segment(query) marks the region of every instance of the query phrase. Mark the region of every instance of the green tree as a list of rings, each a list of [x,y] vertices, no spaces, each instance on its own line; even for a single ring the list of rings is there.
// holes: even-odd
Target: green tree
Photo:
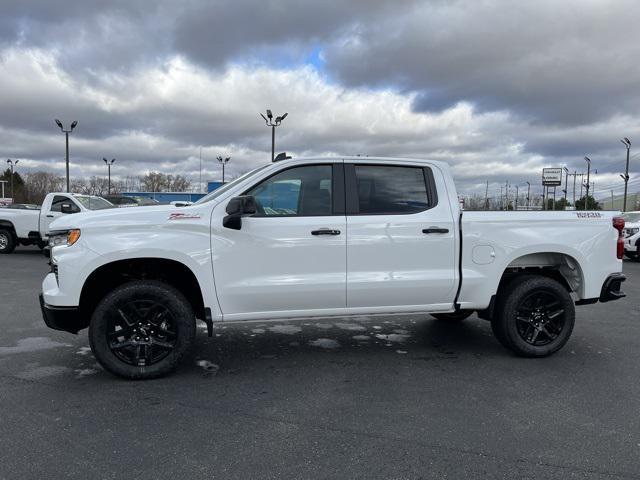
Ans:
[[[23,201],[24,191],[24,181],[20,174],[14,170],[13,178],[14,192],[14,201],[18,202],[19,201]],[[0,176],[0,180],[6,181],[5,188],[5,196],[10,198],[11,194],[11,169],[7,168]],[[1,195],[1,188],[0,193]]]
[[[593,196],[589,195],[586,199],[586,210],[600,210],[602,209],[601,205],[597,202]],[[576,210],[585,210],[585,197],[583,197],[576,201]]]

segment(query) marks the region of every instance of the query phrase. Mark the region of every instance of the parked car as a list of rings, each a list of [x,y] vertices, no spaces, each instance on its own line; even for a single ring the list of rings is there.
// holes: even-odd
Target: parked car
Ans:
[[[14,209],[29,210],[38,210],[41,208],[40,205],[32,204],[12,204],[5,206],[1,206],[0,208]]]
[[[157,377],[172,371],[193,345],[197,319],[206,323],[210,337],[214,322],[336,316],[412,313],[429,313],[443,321],[462,320],[476,311],[479,317],[490,321],[498,342],[521,356],[536,357],[551,355],[567,343],[575,323],[575,306],[621,299],[624,220],[609,212],[562,211],[546,212],[461,212],[450,168],[440,161],[352,157],[285,160],[262,166],[208,194],[190,207],[152,207],[142,210],[121,209],[68,216],[51,224],[61,239],[52,250],[52,271],[44,280],[40,298],[44,320],[50,328],[76,333],[88,326],[91,349],[102,366],[113,374],[135,379]]]
[[[51,193],[46,196],[40,209],[16,209],[6,208],[0,209],[0,254],[7,254],[13,252],[17,245],[37,245],[41,248],[46,247],[50,223],[55,219],[65,215],[109,208],[114,208],[112,204],[100,197],[65,193]]]
[[[101,198],[104,198],[115,206],[120,207],[138,206],[139,204],[134,198],[126,196],[120,195],[105,195]]]
[[[636,261],[640,261],[640,211],[626,212],[622,215],[625,220],[625,228],[624,232],[625,238],[625,255],[631,260]]]
[[[133,196],[132,198],[137,202],[139,206],[153,206],[162,205],[162,203],[152,198],[145,197],[139,196]]]

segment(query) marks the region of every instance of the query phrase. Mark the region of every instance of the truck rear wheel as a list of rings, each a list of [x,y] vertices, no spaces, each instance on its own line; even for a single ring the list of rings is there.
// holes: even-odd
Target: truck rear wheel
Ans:
[[[174,370],[193,345],[195,337],[195,316],[191,306],[182,293],[170,286],[158,281],[134,281],[120,286],[103,298],[92,315],[89,330],[89,337],[91,348],[96,358],[105,369],[114,374],[129,379],[148,379],[163,376]]]
[[[0,254],[7,254],[11,253],[15,250],[16,244],[16,239],[11,231],[4,229],[0,229]]]
[[[497,339],[505,346],[519,355],[529,357],[543,357],[553,354],[565,345],[571,335],[575,321],[575,309],[573,300],[565,287],[553,279],[541,276],[528,275],[514,279],[501,296],[496,313],[492,322],[492,328]]]

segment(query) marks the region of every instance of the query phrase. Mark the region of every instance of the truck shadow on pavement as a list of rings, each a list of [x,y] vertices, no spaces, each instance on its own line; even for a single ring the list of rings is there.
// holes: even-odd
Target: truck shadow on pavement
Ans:
[[[200,329],[192,362],[206,372],[218,374],[249,368],[257,362],[280,359],[312,364],[318,359],[318,354],[332,355],[336,361],[348,362],[356,358],[362,360],[367,356],[384,354],[405,356],[413,359],[432,360],[454,360],[462,356],[502,356],[510,354],[494,339],[488,322],[473,317],[463,322],[436,321],[427,315],[407,317],[353,320],[349,319],[330,319],[281,323],[269,323],[231,324],[216,326],[213,338],[207,338],[204,329]],[[179,370],[190,369],[188,364]]]

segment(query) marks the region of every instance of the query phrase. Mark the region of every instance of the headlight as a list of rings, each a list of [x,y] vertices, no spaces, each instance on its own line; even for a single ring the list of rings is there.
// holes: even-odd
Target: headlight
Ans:
[[[626,231],[628,237],[633,236],[640,232],[640,228],[636,227],[637,228],[627,228]]]
[[[49,247],[62,246],[70,246],[76,243],[80,237],[81,232],[78,228],[65,231],[56,231],[50,232],[49,237]]]

